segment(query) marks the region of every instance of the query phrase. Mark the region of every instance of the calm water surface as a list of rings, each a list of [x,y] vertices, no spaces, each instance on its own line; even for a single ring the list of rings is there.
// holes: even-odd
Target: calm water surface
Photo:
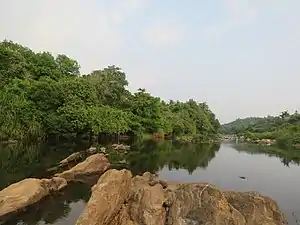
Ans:
[[[300,216],[300,151],[293,150],[287,151],[270,148],[260,148],[256,146],[239,145],[227,143],[209,146],[186,144],[176,144],[169,141],[147,141],[132,144],[132,149],[127,156],[111,155],[111,160],[121,160],[125,158],[128,162],[127,168],[131,169],[134,174],[140,174],[146,171],[157,172],[160,178],[169,181],[176,181],[209,182],[225,190],[246,191],[257,191],[272,198],[278,202],[279,206],[284,213],[290,224],[297,224],[295,218]],[[45,171],[54,164],[73,152],[85,149],[90,146],[88,142],[70,142],[53,145],[45,144],[25,145],[1,145],[0,150],[0,190],[12,183],[27,177],[43,177],[52,176]],[[73,184],[61,192],[49,197],[37,205],[31,207],[24,213],[7,222],[6,225],[21,224],[27,225],[44,224],[69,225],[74,224],[90,197],[90,188],[93,184]],[[238,178],[244,176],[245,180]]]

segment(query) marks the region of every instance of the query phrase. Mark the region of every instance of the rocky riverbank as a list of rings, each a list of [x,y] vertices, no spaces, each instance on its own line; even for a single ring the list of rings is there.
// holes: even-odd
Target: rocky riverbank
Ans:
[[[163,182],[155,181],[154,175],[145,172],[143,176],[132,176],[131,172],[127,170],[109,170],[101,176],[98,182],[93,188],[92,195],[85,210],[78,220],[76,225],[96,225],[100,224],[107,225],[177,225],[204,224],[229,224],[236,225],[257,224],[276,225],[287,224],[275,201],[269,198],[254,192],[241,193],[235,192],[223,192],[213,185],[205,183],[181,183],[169,185],[162,185]]]
[[[71,182],[83,182],[87,181],[91,179],[99,179],[100,175],[109,169],[110,165],[108,160],[104,154],[99,153],[99,154],[90,155],[87,159],[68,170],[58,174],[55,174],[53,178],[49,179],[41,179],[29,178],[13,184],[4,189],[0,193],[0,223],[8,219],[12,216],[21,211],[26,210],[26,207],[39,202],[47,196],[54,192],[60,191],[65,187]]]
[[[99,153],[90,156],[84,161],[78,164],[66,171],[56,174],[50,179],[39,179],[29,178],[9,186],[0,192],[0,221],[4,221],[10,217],[21,211],[26,210],[26,207],[39,202],[47,196],[54,192],[59,192],[71,182],[84,182],[91,177],[99,181],[92,187],[92,195],[84,211],[78,218],[77,225],[96,225],[100,224],[107,225],[179,225],[202,224],[237,224],[272,224],[276,225],[283,224],[287,224],[275,201],[269,198],[254,192],[241,193],[237,192],[222,191],[213,185],[205,183],[168,183],[164,181],[157,180],[155,175],[147,172],[140,176],[133,176],[129,170],[120,170],[110,169],[110,163],[104,154]]]

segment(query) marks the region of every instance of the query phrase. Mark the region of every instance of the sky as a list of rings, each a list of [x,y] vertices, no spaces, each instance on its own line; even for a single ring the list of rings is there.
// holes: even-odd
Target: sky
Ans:
[[[126,73],[130,90],[135,91],[139,88],[145,88],[148,92],[165,100],[171,99],[184,101],[192,98],[200,102],[206,102],[222,123],[249,116],[259,116],[276,115],[285,110],[292,112],[300,109],[300,0],[185,0],[58,0],[0,0],[0,40],[8,39],[26,46],[36,51],[48,51],[54,54],[63,53],[77,60],[81,66],[81,72],[85,74],[110,65],[117,65]]]

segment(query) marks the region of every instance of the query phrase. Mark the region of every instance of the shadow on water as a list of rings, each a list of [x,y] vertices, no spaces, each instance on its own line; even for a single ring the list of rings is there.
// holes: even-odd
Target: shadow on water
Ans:
[[[128,168],[135,174],[141,174],[147,171],[154,173],[167,166],[170,169],[185,169],[191,174],[197,167],[206,168],[211,160],[219,149],[221,145],[203,145],[172,143],[171,141],[150,141],[136,141],[131,144],[131,150],[126,154],[110,151],[110,161],[115,162],[122,160],[127,162],[127,166],[119,165],[119,168]],[[13,183],[29,177],[42,178],[49,177],[53,174],[45,171],[69,155],[75,152],[84,150],[91,146],[90,142],[78,140],[74,141],[51,143],[38,143],[24,144],[20,143],[12,144],[4,144],[0,145],[0,190]],[[25,212],[19,214],[4,225],[10,225],[14,224],[23,225],[46,224],[54,224],[58,225],[63,224],[67,225],[74,224],[78,217],[82,212],[86,203],[90,197],[92,184],[88,184],[74,183],[62,191],[49,196],[39,203],[27,208]],[[110,141],[94,144],[98,147],[113,143]]]

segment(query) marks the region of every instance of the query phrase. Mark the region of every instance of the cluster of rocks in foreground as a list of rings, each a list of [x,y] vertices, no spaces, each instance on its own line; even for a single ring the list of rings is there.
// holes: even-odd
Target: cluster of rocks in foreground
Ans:
[[[272,225],[287,224],[276,203],[271,199],[254,192],[243,193],[231,192],[223,192],[213,185],[205,183],[192,183],[170,184],[168,185],[164,182],[155,181],[153,174],[146,173],[142,176],[132,176],[131,172],[127,170],[110,170],[101,176],[98,182],[92,189],[92,195],[83,213],[75,225],[169,225],[226,224],[238,225],[249,224]]]
[[[94,154],[85,160],[69,170],[56,175],[51,179],[36,179],[30,178],[11,185],[0,192],[0,220],[21,210],[32,204],[36,203],[54,191],[58,191],[65,187],[68,183],[76,181],[83,182],[85,178],[94,175],[98,176],[98,182],[92,187],[92,195],[84,211],[77,221],[75,225],[183,225],[212,224],[225,225],[261,224],[276,225],[287,224],[275,201],[269,198],[254,192],[247,192],[243,193],[235,192],[223,192],[213,185],[205,183],[167,183],[163,181],[158,181],[154,175],[148,172],[145,173],[141,176],[133,176],[129,170],[121,170],[109,169],[110,164],[104,154]]]
[[[84,161],[71,168],[71,169],[55,175],[52,179],[41,179],[31,178],[25,179],[17,183],[15,183],[0,191],[0,224],[8,218],[21,211],[27,207],[40,201],[50,194],[61,190],[66,187],[69,182],[88,182],[89,178],[99,178],[99,176],[109,169],[110,165],[108,160],[104,154],[95,154],[90,156]]]

